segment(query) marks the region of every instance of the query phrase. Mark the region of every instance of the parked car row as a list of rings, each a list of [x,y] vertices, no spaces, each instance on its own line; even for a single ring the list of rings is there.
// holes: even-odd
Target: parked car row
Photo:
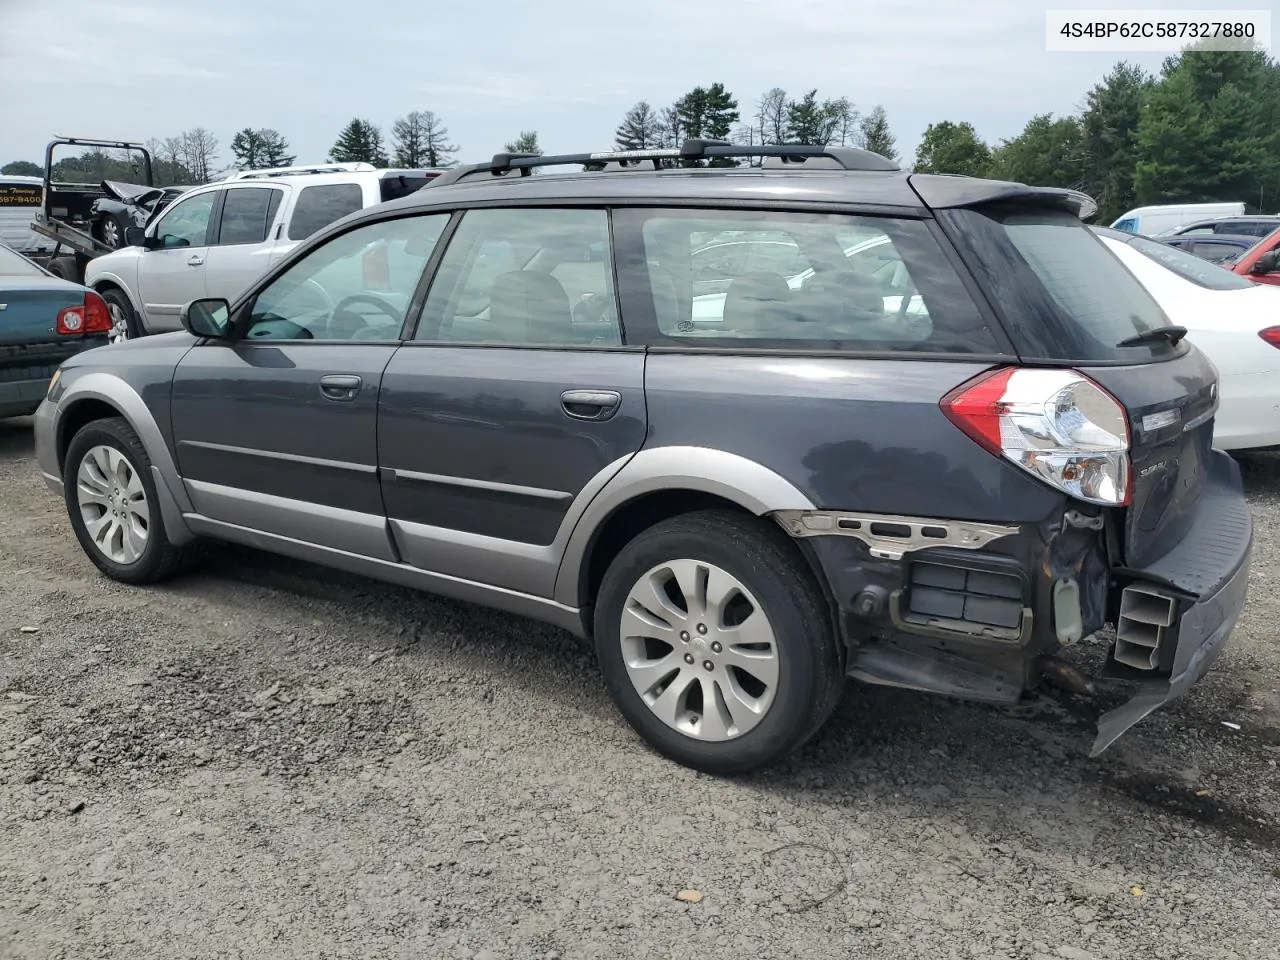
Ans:
[[[550,621],[593,641],[607,688],[634,729],[660,753],[696,769],[731,774],[773,763],[824,726],[847,679],[1010,705],[1043,683],[1088,686],[1057,652],[1113,623],[1106,675],[1135,682],[1136,698],[1098,716],[1097,753],[1209,670],[1245,605],[1253,526],[1235,461],[1212,445],[1220,405],[1238,394],[1195,340],[1214,325],[1178,299],[1197,289],[1203,310],[1259,311],[1275,291],[1198,284],[1185,261],[1163,266],[1140,241],[1098,236],[1083,225],[1093,201],[1073,191],[905,172],[883,157],[850,148],[739,146],[691,139],[677,150],[532,158],[506,156],[448,172],[400,199],[369,203],[383,181],[367,177],[357,211],[335,219],[337,176],[247,178],[188,191],[147,226],[140,245],[103,258],[140,331],[182,329],[79,354],[61,365],[35,418],[37,462],[86,554],[107,576],[132,584],[154,583],[190,567],[201,539],[233,541]],[[1246,322],[1219,348],[1241,358],[1228,375],[1255,376],[1270,354],[1245,350]],[[761,167],[662,170],[660,161],[762,157]]]

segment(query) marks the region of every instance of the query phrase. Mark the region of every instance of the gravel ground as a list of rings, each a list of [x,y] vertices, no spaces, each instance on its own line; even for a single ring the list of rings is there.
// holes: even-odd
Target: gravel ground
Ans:
[[[1259,533],[1249,608],[1218,668],[1179,705],[1150,718],[1098,760],[1087,759],[1090,727],[1078,706],[1046,699],[1009,712],[877,688],[854,688],[819,739],[779,769],[741,781],[722,781],[679,768],[648,752],[612,709],[587,646],[551,628],[245,550],[219,550],[201,570],[164,588],[132,589],[105,581],[79,551],[61,509],[37,478],[29,423],[0,421],[0,958],[9,958],[662,957],[1091,958],[1280,957],[1280,661],[1275,625],[1280,619],[1280,457],[1245,463]]]

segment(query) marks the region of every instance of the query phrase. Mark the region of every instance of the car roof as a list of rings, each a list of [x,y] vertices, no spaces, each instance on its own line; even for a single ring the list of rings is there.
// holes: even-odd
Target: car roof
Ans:
[[[1213,242],[1225,242],[1231,244],[1243,246],[1251,246],[1263,238],[1245,234],[1215,233],[1198,236],[1179,236],[1160,238],[1162,242],[1181,242],[1190,243]]]

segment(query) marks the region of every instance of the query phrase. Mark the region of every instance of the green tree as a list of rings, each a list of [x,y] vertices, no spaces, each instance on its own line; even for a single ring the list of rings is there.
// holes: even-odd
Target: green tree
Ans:
[[[842,128],[848,129],[852,106],[847,98],[818,102],[817,89],[809,90],[799,101],[792,100],[788,102],[786,110],[787,139],[789,143],[816,145],[827,145],[833,142]]]
[[[1084,188],[1099,204],[1099,221],[1108,223],[1135,205],[1134,176],[1138,158],[1137,134],[1144,105],[1154,80],[1140,67],[1122,62],[1088,92],[1080,119]]]
[[[537,131],[521,131],[520,135],[513,141],[505,144],[504,149],[506,153],[536,156],[543,156],[543,151],[539,144]]]
[[[1080,121],[1073,117],[1055,118],[1048,113],[1034,116],[1018,137],[1002,142],[992,153],[989,176],[1041,186],[1067,187],[1078,189],[1084,187]]]
[[[641,100],[629,109],[615,132],[615,144],[619,150],[630,150],[653,149],[662,145],[663,135],[663,124],[660,117],[647,101]]]
[[[0,168],[0,174],[16,176],[43,176],[44,172],[44,168],[35,162],[21,161],[13,161]]]
[[[412,169],[424,167],[447,167],[454,163],[453,157],[459,147],[448,142],[448,130],[433,111],[414,111],[395,121],[392,127],[392,139],[395,166]]]
[[[670,125],[677,130],[678,140],[696,139],[728,140],[739,117],[738,102],[722,83],[717,82],[705,88],[698,86],[676,101],[671,110],[674,122]],[[708,161],[710,166],[736,166],[735,161],[725,158]],[[702,166],[703,161],[681,161],[686,166]]]
[[[354,118],[343,128],[330,151],[329,161],[337,163],[349,163],[364,162],[379,167],[386,167],[390,165],[390,161],[386,154],[380,129],[370,121],[358,118]]]
[[[1150,92],[1138,128],[1139,159],[1134,180],[1136,199],[1139,204],[1184,201],[1244,201],[1263,207],[1280,199],[1280,66],[1262,51],[1210,52],[1190,49],[1165,60],[1159,79]]]
[[[968,122],[954,123],[949,120],[927,126],[916,153],[915,168],[917,172],[983,176],[987,174],[991,164],[991,151],[977,135],[972,125]]]
[[[861,138],[865,149],[894,161],[898,160],[898,154],[896,150],[896,141],[890,131],[885,110],[882,105],[876,105],[871,111],[862,117],[860,124]]]
[[[277,130],[270,128],[244,128],[233,137],[230,146],[236,168],[242,170],[255,170],[286,166],[292,164],[296,157],[287,153],[289,143]]]

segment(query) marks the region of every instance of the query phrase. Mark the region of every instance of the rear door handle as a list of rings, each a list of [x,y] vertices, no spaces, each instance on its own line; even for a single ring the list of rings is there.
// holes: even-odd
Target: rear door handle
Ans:
[[[198,255],[193,254],[187,261],[188,265],[193,266],[198,266],[203,265],[204,259]]]
[[[362,378],[355,375],[327,375],[320,378],[320,393],[327,399],[338,401],[350,401],[356,399],[362,386]]]
[[[578,389],[565,391],[561,396],[562,408],[568,416],[581,420],[602,421],[611,418],[618,410],[622,398],[618,392],[609,390]]]

